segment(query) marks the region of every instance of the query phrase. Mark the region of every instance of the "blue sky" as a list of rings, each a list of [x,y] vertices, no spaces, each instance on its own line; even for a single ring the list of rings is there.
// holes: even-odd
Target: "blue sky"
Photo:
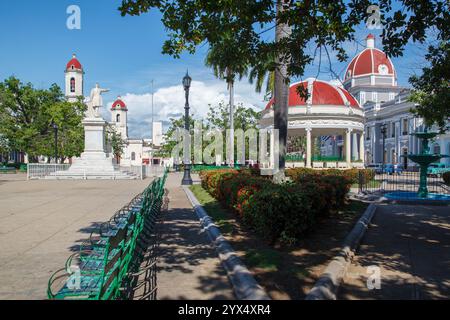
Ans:
[[[178,60],[161,54],[161,48],[166,36],[158,11],[136,17],[121,17],[118,10],[121,0],[17,0],[15,1],[0,1],[0,42],[2,46],[0,53],[0,80],[14,75],[25,82],[32,82],[37,88],[47,88],[53,83],[64,86],[64,68],[73,53],[76,53],[85,70],[85,95],[89,95],[89,91],[97,82],[112,91],[105,95],[105,101],[111,103],[117,95],[122,95],[128,104],[130,121],[130,133],[136,137],[148,137],[150,133],[150,80],[155,79],[155,108],[156,118],[167,123],[169,117],[180,114],[183,107],[183,93],[180,85],[181,79],[188,68],[193,80],[193,110],[198,114],[205,114],[208,103],[215,103],[226,99],[226,85],[215,78],[211,71],[204,66],[203,62],[207,46],[201,48],[196,55],[184,55]],[[411,73],[418,70],[417,56],[421,51],[414,46],[408,46],[403,58],[393,60],[397,70],[400,85],[408,86],[407,80]],[[236,88],[237,100],[257,108],[263,108],[265,104],[261,95],[254,93],[253,87],[244,79]],[[70,30],[66,28],[67,7],[73,4],[81,7],[81,30]],[[363,47],[353,43],[347,45],[350,58]],[[368,31],[362,26],[358,33],[359,42],[363,44]],[[318,66],[311,66],[307,70],[305,77],[316,76]],[[345,69],[346,63],[339,63],[333,60],[333,69],[338,72]],[[319,78],[330,81],[331,75],[324,66]]]

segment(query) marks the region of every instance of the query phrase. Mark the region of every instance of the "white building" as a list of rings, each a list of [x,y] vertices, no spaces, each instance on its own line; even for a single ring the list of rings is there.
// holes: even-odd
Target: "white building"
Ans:
[[[366,48],[354,57],[347,68],[343,84],[345,89],[353,95],[364,109],[365,117],[365,132],[364,136],[365,152],[365,164],[382,163],[384,158],[385,163],[401,164],[405,167],[415,165],[404,155],[420,152],[420,141],[410,134],[417,130],[423,130],[423,120],[415,117],[410,111],[415,107],[414,103],[407,101],[411,90],[397,86],[397,73],[394,65],[384,52],[375,47],[375,38],[372,34],[366,38]],[[431,150],[436,153],[450,154],[450,133],[438,136],[431,146]],[[339,136],[324,140],[321,150],[323,155],[332,155],[343,139]],[[381,131],[383,124],[387,129],[385,140],[385,147],[383,152],[383,137]],[[352,143],[352,154],[358,149],[357,143]],[[443,158],[441,162],[450,164],[450,158]]]

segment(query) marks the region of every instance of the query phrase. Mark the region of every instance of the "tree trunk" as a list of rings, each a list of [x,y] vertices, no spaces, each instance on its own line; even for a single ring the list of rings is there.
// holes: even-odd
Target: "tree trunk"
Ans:
[[[287,144],[288,107],[289,87],[289,79],[287,69],[289,61],[287,56],[286,58],[280,55],[277,58],[277,68],[275,69],[274,82],[274,98],[275,102],[274,107],[274,128],[279,130],[279,171],[274,176],[274,182],[281,182],[285,180],[285,160]],[[275,41],[278,42],[285,38],[290,36],[291,32],[291,28],[286,23],[277,23]],[[284,4],[288,0],[277,0],[277,13],[279,14],[286,10]]]
[[[228,163],[229,161],[229,166],[233,167],[234,165],[234,81],[230,79],[229,84],[229,88],[230,102],[229,100],[230,108],[230,132],[229,151],[230,149]]]

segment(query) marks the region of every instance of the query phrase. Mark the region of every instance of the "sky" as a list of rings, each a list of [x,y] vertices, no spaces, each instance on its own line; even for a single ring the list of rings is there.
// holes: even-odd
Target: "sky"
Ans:
[[[184,54],[179,60],[161,53],[163,42],[167,37],[159,12],[152,12],[139,16],[121,16],[118,10],[122,0],[17,0],[13,1],[0,1],[0,80],[14,75],[24,82],[31,82],[35,87],[45,89],[55,83],[64,89],[64,68],[75,52],[85,71],[85,82],[84,93],[86,97],[97,82],[103,87],[111,90],[104,97],[106,107],[103,111],[105,119],[110,120],[109,107],[119,94],[128,106],[129,128],[130,136],[136,138],[151,138],[151,81],[154,80],[154,99],[155,121],[162,121],[166,130],[170,117],[177,117],[184,113],[184,95],[181,81],[187,70],[193,79],[190,103],[194,114],[200,117],[206,115],[210,104],[214,106],[223,101],[227,101],[227,87],[224,82],[215,78],[211,70],[204,66],[204,62],[207,46],[200,47],[195,55]],[[423,49],[411,44],[406,47],[404,57],[392,59],[397,71],[399,85],[408,87],[408,76],[418,72],[423,64]],[[236,102],[261,111],[267,103],[262,94],[257,94],[247,78],[236,84]],[[342,77],[352,57],[362,50],[368,33],[380,34],[379,30],[368,30],[363,26],[357,30],[357,42],[346,44],[349,61],[343,64],[331,57],[332,69]],[[329,71],[328,61],[323,51],[320,74],[318,73],[319,57],[306,71],[305,78],[318,76],[320,79],[337,81]],[[69,5],[78,5],[81,10],[81,30],[71,30],[67,29],[67,21],[70,15],[66,12]]]

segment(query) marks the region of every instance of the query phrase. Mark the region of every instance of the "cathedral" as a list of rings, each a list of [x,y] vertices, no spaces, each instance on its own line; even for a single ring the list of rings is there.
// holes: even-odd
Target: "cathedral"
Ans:
[[[162,124],[159,122],[153,122],[153,139],[132,138],[128,135],[128,107],[120,96],[112,103],[110,111],[111,119],[108,123],[121,137],[125,141],[125,145],[122,156],[119,159],[115,159],[115,163],[124,166],[139,166],[152,163],[155,163],[156,159],[153,159],[153,147],[157,147],[161,146],[162,140]],[[74,54],[72,59],[67,63],[65,73],[65,94],[68,101],[73,102],[77,101],[78,97],[84,97],[84,77],[85,73],[82,65]],[[111,156],[112,150],[110,146],[107,146],[107,152]]]

